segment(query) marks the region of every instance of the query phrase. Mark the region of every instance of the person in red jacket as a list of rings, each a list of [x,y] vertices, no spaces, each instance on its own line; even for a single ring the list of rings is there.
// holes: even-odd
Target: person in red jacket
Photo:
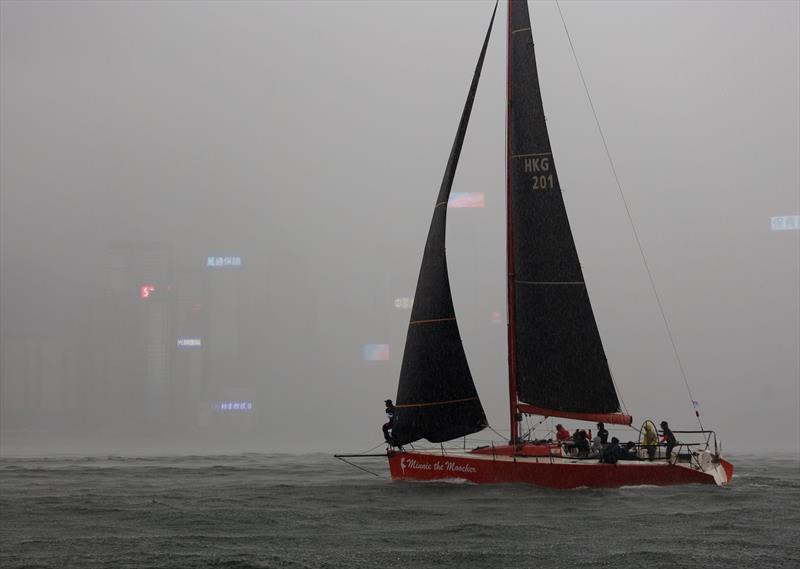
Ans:
[[[563,442],[571,440],[571,435],[568,430],[564,428],[560,423],[556,427],[556,437],[559,442]]]

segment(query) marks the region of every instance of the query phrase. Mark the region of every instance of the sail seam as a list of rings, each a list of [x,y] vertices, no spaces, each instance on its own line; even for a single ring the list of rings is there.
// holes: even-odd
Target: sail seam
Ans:
[[[585,285],[585,282],[581,281],[566,282],[566,281],[559,282],[559,281],[552,282],[544,281],[522,281],[518,280],[516,281],[518,284],[541,285]]]
[[[520,29],[517,30],[513,30],[511,33],[512,35],[519,32],[527,31],[531,31],[531,28],[529,27]]]
[[[414,321],[410,321],[409,325],[416,324],[429,323],[445,321],[451,321],[456,320],[455,316],[451,317],[434,319],[420,320]]]
[[[543,153],[522,154],[512,155],[511,157],[512,159],[519,158],[530,157],[541,156],[545,156],[552,155],[552,152],[545,152]]]
[[[433,402],[426,403],[410,404],[397,404],[396,407],[399,408],[424,407],[451,404],[465,402],[480,399],[476,396],[472,397],[453,400]]]
[[[437,203],[435,206],[435,208],[437,208],[443,205],[447,205],[448,203],[448,201],[444,201]]]

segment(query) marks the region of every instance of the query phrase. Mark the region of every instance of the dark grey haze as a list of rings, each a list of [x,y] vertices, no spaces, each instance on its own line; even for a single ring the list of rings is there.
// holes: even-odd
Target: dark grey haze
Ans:
[[[0,2],[0,442],[3,452],[315,451],[366,447],[379,442],[383,399],[394,396],[409,311],[402,307],[414,288],[431,211],[493,2],[265,2],[261,3],[23,2]],[[561,6],[705,427],[715,428],[727,449],[798,451],[800,424],[800,231],[770,231],[770,217],[800,214],[800,5],[796,2],[571,2]],[[531,2],[531,16],[550,136],[572,228],[606,353],[626,407],[638,422],[648,416],[692,428],[696,423],[554,2]],[[492,36],[453,191],[485,193],[485,209],[452,209],[448,216],[448,260],[456,314],[475,383],[493,427],[507,430],[505,316],[505,46],[502,32]],[[156,287],[143,299],[142,286]]]

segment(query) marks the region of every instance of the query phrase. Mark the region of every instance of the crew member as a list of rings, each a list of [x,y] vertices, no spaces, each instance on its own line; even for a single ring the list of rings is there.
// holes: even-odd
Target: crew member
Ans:
[[[614,464],[625,455],[625,450],[620,447],[618,438],[612,436],[611,442],[604,450],[601,456],[600,461],[601,463]]]
[[[390,431],[393,427],[394,418],[396,409],[390,398],[385,401],[385,410],[387,422],[383,424],[382,428],[385,439],[387,443],[392,444],[392,437]]]
[[[655,456],[658,444],[658,437],[655,426],[651,420],[647,420],[644,425],[644,433],[642,437],[641,446],[647,450],[648,460],[653,460]]]
[[[666,445],[666,457],[668,461],[671,457],[672,450],[677,444],[676,437],[670,429],[666,421],[662,421],[660,425],[662,429],[662,440]]]
[[[564,428],[562,424],[556,424],[556,437],[559,442],[565,442],[570,440],[571,436],[568,430]]]
[[[587,433],[583,430],[577,430],[576,428],[576,432],[573,436],[574,446],[577,450],[579,457],[587,457],[589,450],[589,442]]]
[[[600,440],[601,443],[604,447],[608,441],[608,437],[609,433],[605,428],[603,422],[597,422],[597,431],[596,435]]]

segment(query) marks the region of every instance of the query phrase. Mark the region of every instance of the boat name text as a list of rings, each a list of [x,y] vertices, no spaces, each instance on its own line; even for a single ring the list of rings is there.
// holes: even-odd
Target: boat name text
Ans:
[[[401,470],[409,469],[442,472],[465,473],[473,473],[478,472],[476,468],[467,464],[458,464],[452,461],[437,461],[433,463],[426,463],[420,462],[415,459],[411,459],[401,458]]]

